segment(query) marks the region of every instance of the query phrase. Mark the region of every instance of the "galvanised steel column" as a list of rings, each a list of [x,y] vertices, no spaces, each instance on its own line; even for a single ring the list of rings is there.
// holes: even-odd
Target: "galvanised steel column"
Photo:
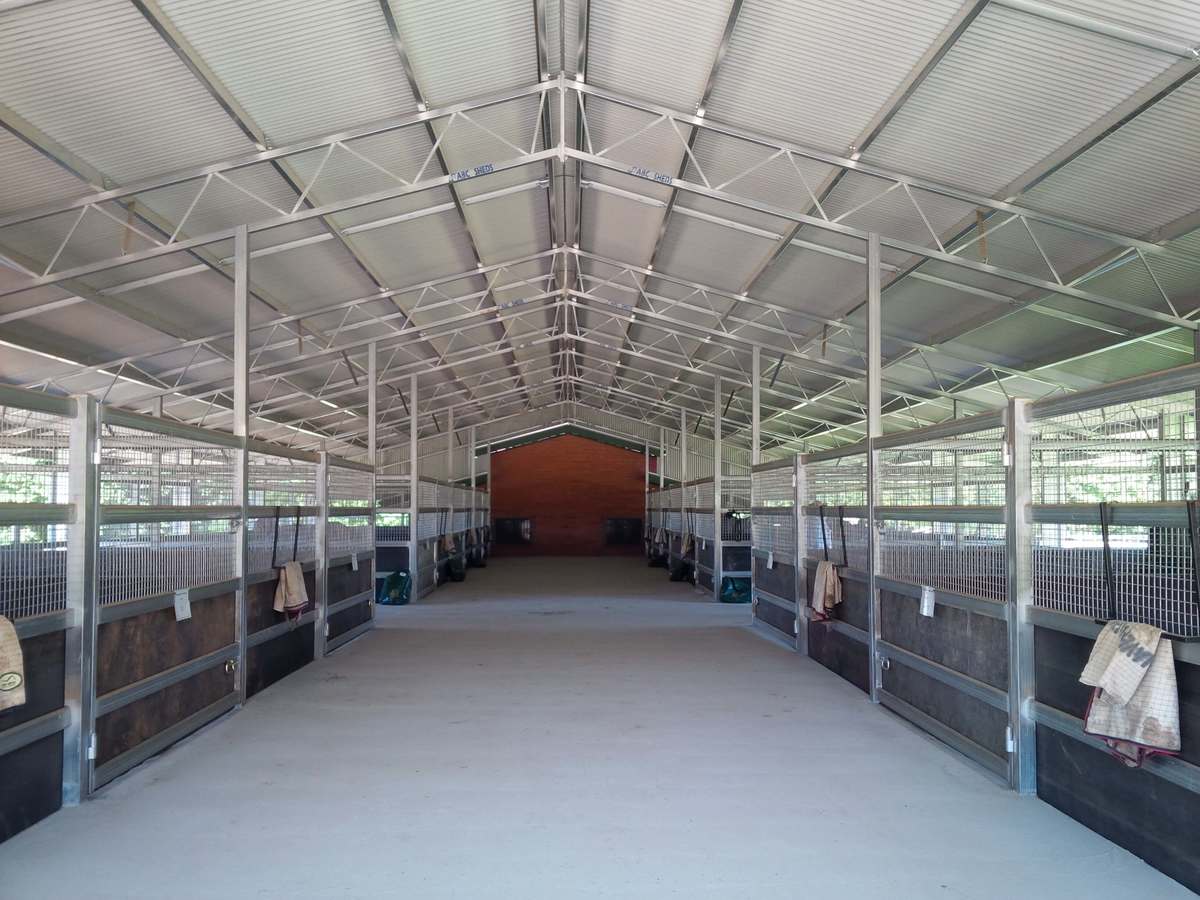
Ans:
[[[367,461],[371,468],[371,497],[369,517],[371,540],[373,551],[370,565],[371,571],[371,585],[374,594],[376,588],[377,556],[378,551],[375,547],[376,523],[378,500],[376,487],[378,404],[377,390],[378,370],[377,343],[373,342],[368,345],[368,370],[367,374],[368,436]],[[376,613],[376,605],[373,599],[370,603],[371,616],[374,620]]]
[[[476,425],[470,425],[469,430],[469,470],[471,503],[468,527],[473,533],[476,528],[477,524],[477,502],[476,485],[477,475],[476,452]]]
[[[722,380],[720,375],[715,375],[713,390],[713,518],[714,526],[713,569],[713,599],[719,601],[721,581],[723,570],[723,538],[722,531],[723,515],[722,488],[723,484],[722,425],[721,395],[722,389]]]
[[[239,703],[244,703],[247,695],[247,668],[248,606],[246,577],[248,565],[248,474],[249,400],[248,393],[250,363],[248,349],[249,317],[249,243],[247,226],[243,225],[236,229],[234,243],[234,346],[233,361],[234,375],[233,434],[243,440],[237,454],[234,477],[235,504],[241,508],[234,574],[238,581],[235,603],[235,635],[238,648],[236,680]]]
[[[881,270],[880,241],[878,233],[870,233],[867,244],[867,482],[868,538],[869,655],[870,697],[873,702],[879,702],[882,674],[879,662],[878,643],[880,639],[880,600],[876,579],[879,566],[879,540],[876,510],[878,495],[878,452],[874,443],[882,434],[881,416],[882,394],[881,364],[882,360]]]
[[[760,464],[761,425],[760,401],[761,397],[760,369],[761,363],[761,351],[757,344],[752,347],[751,397],[752,405],[751,438],[752,442],[751,451],[751,466]]]
[[[95,750],[95,653],[98,622],[96,586],[98,540],[99,481],[98,402],[87,394],[74,397],[74,411],[69,440],[69,500],[74,511],[68,532],[67,563],[67,610],[71,618],[65,633],[64,705],[71,716],[63,733],[63,768],[62,801],[64,805],[76,805],[91,792]]]
[[[452,406],[447,411],[447,436],[445,481],[448,486],[446,490],[449,506],[448,506],[446,523],[447,533],[452,536],[454,535],[454,519],[455,511],[453,481],[454,464],[453,457],[455,432],[454,427],[454,412]]]
[[[418,376],[415,372],[410,375],[409,398],[409,462],[410,484],[409,525],[409,555],[408,564],[410,579],[410,601],[415,603],[419,597],[419,553],[418,522],[420,505],[419,458],[418,437],[419,433],[418,406]]]
[[[1035,795],[1037,788],[1036,730],[1033,716],[1035,676],[1034,669],[1034,628],[1030,616],[1033,603],[1033,552],[1031,438],[1031,402],[1023,399],[1010,399],[1006,411],[1006,513],[1007,611],[1009,650],[1009,779],[1012,788],[1022,794]]]
[[[797,652],[808,656],[808,615],[807,611],[809,592],[806,561],[807,555],[807,538],[803,505],[806,497],[806,473],[803,455],[795,454],[793,464],[793,513],[795,567],[793,584],[796,613],[794,627]]]
[[[680,499],[679,503],[680,509],[680,555],[682,559],[686,530],[686,489],[683,485],[687,482],[688,471],[687,460],[687,418],[686,409],[681,408],[680,413]]]
[[[650,475],[650,443],[648,439],[644,443],[644,488],[643,493],[644,501],[643,524],[643,531],[644,541],[648,541],[650,537],[650,504],[649,497]],[[648,543],[646,548],[648,552]]]
[[[317,475],[317,503],[318,509],[315,531],[315,558],[316,610],[314,633],[314,658],[319,659],[324,656],[328,630],[327,610],[328,604],[328,585],[327,581],[328,565],[327,530],[329,506],[329,457],[322,440]]]

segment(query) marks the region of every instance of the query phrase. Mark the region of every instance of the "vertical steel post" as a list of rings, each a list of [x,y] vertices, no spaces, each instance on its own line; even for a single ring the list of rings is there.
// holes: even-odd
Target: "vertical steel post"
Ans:
[[[317,501],[318,511],[316,520],[315,537],[316,560],[315,564],[316,610],[314,633],[314,658],[319,659],[324,656],[328,630],[327,608],[328,604],[328,560],[327,531],[329,507],[329,456],[322,441],[317,476]]]
[[[98,624],[96,586],[98,538],[99,485],[98,402],[87,394],[74,397],[75,409],[69,439],[69,499],[74,511],[67,538],[67,607],[70,618],[65,634],[64,704],[71,716],[63,733],[63,768],[62,801],[64,805],[75,805],[90,794],[94,766],[96,638]]]
[[[454,412],[452,407],[447,410],[447,438],[445,482],[449,485],[453,485],[454,479],[454,463],[453,459],[455,434],[454,427]],[[453,487],[447,487],[446,492],[448,500],[448,506],[446,522],[447,534],[454,535],[454,522],[455,508]]]
[[[650,501],[649,497],[650,477],[650,442],[647,438],[644,443],[644,487],[643,492],[644,506],[643,517],[643,532],[644,542],[648,541],[650,536]],[[648,543],[644,546],[648,547]]]
[[[1006,553],[1008,594],[1007,613],[1009,648],[1009,727],[1010,731],[1009,780],[1012,788],[1022,794],[1035,795],[1037,788],[1036,732],[1033,714],[1035,676],[1034,671],[1034,627],[1029,617],[1033,604],[1033,547],[1031,453],[1031,402],[1023,399],[1010,399],[1006,411]]]
[[[803,455],[795,454],[793,462],[793,498],[795,546],[795,567],[793,583],[794,594],[793,599],[796,605],[796,617],[794,627],[796,638],[796,650],[802,654],[808,656],[808,615],[807,610],[809,593],[807,571],[807,538],[803,505],[806,499],[806,474]]]
[[[760,374],[761,360],[761,351],[757,344],[752,347],[751,395],[752,407],[751,430],[751,465],[758,465],[761,461],[761,378]]]
[[[687,426],[687,417],[685,409],[680,409],[680,498],[679,502],[680,510],[680,556],[683,556],[684,543],[687,530],[686,510],[687,506],[685,485],[688,477]]]
[[[233,432],[241,441],[234,477],[235,501],[240,508],[240,516],[235,567],[235,576],[238,580],[235,604],[235,632],[238,648],[236,681],[240,704],[244,703],[247,695],[248,613],[247,581],[248,555],[249,465],[248,458],[249,416],[249,267],[250,262],[248,228],[243,224],[236,229],[234,243],[234,403]]]
[[[881,412],[882,399],[881,288],[881,268],[880,241],[878,233],[870,233],[867,244],[867,447],[868,566],[870,699],[879,703],[882,673],[879,663],[878,643],[880,639],[880,601],[876,578],[879,566],[878,522],[876,518],[876,508],[878,500],[878,451],[874,443],[882,435]]]
[[[419,597],[419,551],[418,524],[420,505],[420,493],[418,447],[419,422],[418,415],[418,376],[415,372],[410,375],[409,398],[409,458],[410,488],[409,515],[409,555],[408,564],[410,579],[410,599],[415,603]]]
[[[477,450],[477,438],[476,425],[470,425],[469,430],[469,473],[471,493],[471,504],[469,528],[475,529],[477,525],[477,496],[476,492],[477,470],[476,454]]]
[[[378,372],[377,344],[373,342],[368,345],[367,399],[368,413],[368,437],[367,462],[371,467],[371,480],[369,514],[369,522],[372,550],[370,566],[371,570],[371,586],[375,597],[378,552],[375,548],[376,520],[378,505],[377,483],[378,449],[378,396],[377,392]],[[375,619],[376,607],[373,599],[369,604],[372,619]]]
[[[722,533],[723,515],[723,470],[722,423],[721,394],[722,390],[722,377],[715,374],[713,390],[713,518],[714,525],[713,570],[713,600],[720,600],[720,583],[723,576],[723,537]]]
[[[1182,499],[1200,498],[1200,388],[1193,392],[1194,451],[1193,458],[1194,483],[1189,486],[1185,484],[1185,492]],[[1200,361],[1200,331],[1192,331],[1193,349],[1193,361]],[[1186,437],[1185,423],[1181,422],[1180,438]],[[1059,502],[1066,502],[1060,486]],[[1062,467],[1059,468],[1061,478]]]

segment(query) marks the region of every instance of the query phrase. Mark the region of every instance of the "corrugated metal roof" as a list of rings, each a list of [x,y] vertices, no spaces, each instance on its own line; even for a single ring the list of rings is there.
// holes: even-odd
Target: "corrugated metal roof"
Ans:
[[[160,0],[161,8],[272,142],[277,145],[415,111],[417,107],[377,0],[324,0],[320,3],[298,3],[288,0]]]
[[[692,111],[700,100],[719,46],[729,12],[730,1],[698,3],[693,0],[660,0],[650,5],[638,0],[605,0],[591,4],[587,69],[588,82],[686,111]]]
[[[90,187],[83,181],[72,176],[61,167],[10,133],[0,129],[0,213],[7,213],[90,193]]]
[[[582,214],[583,248],[605,257],[637,264],[644,263],[657,236],[664,208],[656,208],[619,196],[593,189],[583,191]],[[603,175],[588,172],[588,177],[603,181]]]
[[[729,291],[738,292],[757,264],[772,247],[772,242],[766,238],[733,230],[701,220],[681,216],[673,217],[663,239],[659,254],[662,270],[682,278],[703,283]]]
[[[961,6],[961,0],[845,0],[835,4],[825,0],[745,0],[706,112],[711,118],[836,152],[844,151],[882,107]]]
[[[496,263],[537,252],[550,246],[549,216],[544,189],[537,189],[486,200],[465,207],[465,215],[480,255],[485,263]]]
[[[130,3],[119,0],[64,0],[55,3],[34,5],[6,13],[0,35],[0,97],[22,117],[118,182],[196,165],[252,150],[252,145],[161,38]]]
[[[1005,8],[993,6],[986,8],[863,155],[871,162],[991,194],[1043,159],[1175,62],[1167,55]]]
[[[488,93],[537,81],[536,32],[530,0],[406,0],[402,2],[389,1],[418,83],[430,106],[440,106]]]
[[[1054,0],[1054,5],[1103,20],[1117,23],[1141,31],[1157,33],[1161,36],[1184,41],[1200,41],[1200,6],[1192,0],[1114,0]]]
[[[1200,78],[1195,78],[1042,182],[1022,198],[1028,205],[1130,234],[1142,234],[1196,211],[1200,190]]]

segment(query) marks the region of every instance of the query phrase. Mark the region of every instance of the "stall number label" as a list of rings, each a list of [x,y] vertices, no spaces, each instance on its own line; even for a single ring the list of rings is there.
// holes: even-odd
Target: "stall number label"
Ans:
[[[450,178],[451,183],[458,182],[479,176],[489,174],[495,171],[494,164],[486,163],[475,167],[461,170],[451,173]]]
[[[774,568],[774,562],[773,551],[768,551],[766,565],[769,570]]]
[[[356,552],[351,554],[351,567],[353,572],[357,572],[359,569],[359,564],[358,555]]]
[[[641,166],[633,166],[628,169],[628,173],[637,177],[653,181],[661,184],[668,185],[673,184],[674,178],[669,174],[657,172]]]
[[[174,609],[177,622],[186,620],[191,618],[190,593],[188,589],[182,589],[174,592]]]

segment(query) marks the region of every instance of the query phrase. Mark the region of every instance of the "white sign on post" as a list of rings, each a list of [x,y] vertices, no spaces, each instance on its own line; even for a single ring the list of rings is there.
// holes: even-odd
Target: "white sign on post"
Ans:
[[[774,563],[773,551],[768,551],[767,558],[767,566],[768,570],[773,569]]]
[[[186,620],[191,618],[190,597],[190,593],[189,589],[182,589],[174,592],[174,609],[177,622]]]
[[[357,572],[359,569],[359,563],[357,551],[351,554],[351,567],[353,572]]]

